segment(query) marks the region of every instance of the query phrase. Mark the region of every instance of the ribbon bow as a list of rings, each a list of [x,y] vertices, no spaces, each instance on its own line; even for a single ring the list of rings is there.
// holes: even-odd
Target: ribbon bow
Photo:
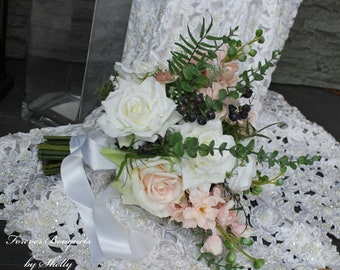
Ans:
[[[105,259],[110,258],[133,260],[139,260],[146,256],[151,250],[156,243],[156,239],[152,236],[133,230],[127,234],[119,223],[105,205],[107,199],[119,199],[119,193],[111,185],[104,191],[102,197],[96,202],[84,169],[83,161],[94,170],[112,170],[118,168],[115,164],[100,154],[100,150],[104,147],[114,147],[115,141],[111,138],[100,132],[96,131],[89,134],[72,137],[70,143],[70,148],[71,154],[62,160],[61,171],[61,176],[66,193],[72,201],[76,204],[83,223],[85,233],[90,241],[89,246],[92,266],[96,266]]]

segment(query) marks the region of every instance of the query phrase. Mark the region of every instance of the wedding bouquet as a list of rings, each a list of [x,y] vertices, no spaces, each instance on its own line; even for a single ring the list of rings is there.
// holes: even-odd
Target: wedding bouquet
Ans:
[[[251,260],[256,270],[266,263],[263,258],[254,258],[245,251],[245,247],[251,245],[253,241],[248,232],[247,218],[242,205],[243,195],[249,193],[260,194],[262,185],[271,184],[279,186],[283,184],[285,171],[289,168],[295,169],[302,164],[313,164],[319,157],[301,156],[295,159],[286,155],[280,156],[278,151],[267,153],[259,142],[261,137],[266,138],[261,132],[254,127],[256,116],[252,109],[257,94],[251,83],[263,80],[267,70],[279,59],[281,51],[274,51],[271,58],[241,72],[238,64],[257,54],[252,43],[264,43],[263,30],[257,30],[252,40],[244,43],[236,37],[237,28],[230,30],[228,35],[214,36],[209,34],[213,23],[208,24],[203,20],[199,35],[195,37],[188,27],[188,40],[181,35],[177,51],[173,51],[166,67],[157,64],[135,61],[133,67],[127,67],[119,63],[115,64],[116,76],[112,76],[100,91],[105,99],[102,103],[103,113],[98,120],[98,124],[105,134],[114,139],[114,147],[102,148],[101,153],[116,165],[116,175],[113,186],[121,192],[123,203],[139,206],[157,217],[166,218],[203,236],[202,242],[197,244],[201,254],[200,259],[206,259],[208,265],[217,269],[238,269],[243,268],[237,262],[236,253],[241,252]],[[57,157],[56,152],[49,153],[48,147],[54,150],[60,149],[61,159],[68,154],[67,137],[63,146],[54,145],[62,138],[48,137],[47,142],[39,146],[39,154],[44,163],[46,174],[57,173],[51,164],[51,157]],[[271,176],[262,174],[258,166],[265,163],[270,168],[276,166],[280,169],[278,175]]]

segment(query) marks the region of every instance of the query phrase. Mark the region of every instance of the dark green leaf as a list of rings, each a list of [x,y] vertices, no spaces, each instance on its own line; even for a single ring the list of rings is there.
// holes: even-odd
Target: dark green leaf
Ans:
[[[200,144],[202,145],[199,145],[198,150],[199,155],[201,156],[205,156],[209,155],[210,151],[208,146],[204,144]]]
[[[226,89],[222,88],[224,89],[219,89],[218,95],[218,99],[222,101],[223,100],[227,98],[228,97],[228,93],[227,93]]]
[[[225,142],[223,143],[219,146],[219,151],[222,156],[223,156],[223,152],[226,148],[227,147],[227,143]]]

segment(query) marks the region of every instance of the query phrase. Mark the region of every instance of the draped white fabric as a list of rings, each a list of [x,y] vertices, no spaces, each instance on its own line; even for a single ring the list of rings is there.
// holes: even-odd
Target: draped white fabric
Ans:
[[[176,49],[175,42],[179,40],[179,35],[187,36],[187,26],[198,36],[203,16],[210,23],[210,15],[213,19],[214,25],[210,34],[221,35],[228,34],[230,28],[238,27],[237,35],[244,41],[250,41],[254,36],[256,29],[260,28],[264,30],[266,43],[254,46],[258,52],[254,58],[247,61],[246,65],[252,64],[257,65],[258,61],[270,58],[273,50],[282,49],[287,38],[300,4],[303,0],[292,0],[288,1],[280,0],[244,0],[240,1],[234,0],[208,0],[204,1],[194,0],[187,0],[183,1],[179,0],[134,0],[132,7],[122,62],[128,66],[136,59],[147,61],[154,61],[156,58],[158,63],[165,65],[167,60],[171,55],[170,51]],[[256,94],[259,100],[265,95],[271,80],[272,69],[268,73],[264,81],[259,82],[255,82]],[[254,111],[259,111],[261,102],[257,102],[254,107]]]
[[[340,238],[339,182],[340,147],[338,142],[321,127],[308,121],[297,109],[288,105],[281,95],[267,90],[270,80],[270,73],[267,80],[258,86],[258,96],[262,96],[261,103],[262,107],[257,116],[257,125],[263,127],[270,123],[283,122],[283,124],[269,128],[264,133],[272,138],[270,142],[261,139],[267,151],[278,149],[283,154],[297,156],[303,154],[320,154],[323,159],[312,166],[288,172],[288,178],[282,187],[266,186],[262,194],[257,197],[250,196],[243,203],[253,227],[252,234],[258,240],[248,251],[258,257],[267,258],[267,263],[262,269],[316,269],[327,266],[336,269],[340,269],[339,255],[327,234]],[[74,259],[78,264],[77,269],[91,269],[88,239],[83,230],[83,224],[75,204],[68,198],[59,176],[43,176],[40,165],[37,161],[36,145],[42,141],[43,135],[74,135],[85,134],[98,128],[96,120],[101,113],[99,108],[91,114],[83,124],[66,126],[55,128],[33,129],[28,133],[18,133],[0,138],[0,202],[5,206],[0,212],[0,219],[8,221],[4,232],[10,235],[17,231],[21,238],[27,240],[35,258],[47,262],[52,259],[59,261],[66,259]],[[211,13],[214,19],[214,31],[220,32],[240,24],[239,32],[242,38],[250,37],[256,28],[261,27],[266,31],[266,42],[257,57],[267,57],[273,49],[282,48],[299,5],[299,0],[214,1],[172,0],[165,1],[147,0],[135,0],[132,9],[123,62],[129,65],[134,59],[151,60],[153,55],[162,61],[166,60],[174,40],[181,33],[186,33],[186,24],[196,26],[201,22],[202,14]],[[159,219],[134,206],[124,206],[118,198],[110,197],[103,202],[128,235],[135,230],[150,234],[161,242],[143,260],[137,261],[110,259],[103,262],[100,269],[208,269],[205,263],[197,261],[198,253],[196,239],[189,230],[185,230],[164,219]],[[113,176],[111,171],[95,171],[85,166],[86,174],[90,182],[95,200],[102,197]],[[250,267],[246,258],[239,256],[240,263]],[[51,246],[59,248],[61,252],[52,251]],[[55,241],[50,240],[51,234],[56,235]],[[269,172],[267,168],[263,168],[264,172]]]

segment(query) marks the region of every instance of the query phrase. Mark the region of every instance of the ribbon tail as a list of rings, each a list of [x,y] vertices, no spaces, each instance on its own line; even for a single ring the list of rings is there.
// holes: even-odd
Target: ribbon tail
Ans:
[[[91,187],[86,175],[83,164],[84,161],[94,170],[116,169],[116,166],[100,154],[100,148],[107,143],[107,139],[93,134],[86,138],[82,136],[72,140],[71,138],[73,152],[63,160],[61,167],[61,176],[66,194],[77,207],[81,218],[86,236],[89,238],[90,242],[89,246],[92,266],[96,266],[106,259],[111,258],[134,260],[141,259],[146,256],[157,243],[157,240],[153,237],[131,229],[128,235],[106,206],[108,200],[116,199],[119,200],[120,196],[117,190],[110,186],[105,190],[100,200],[96,202]]]
[[[111,186],[109,186],[104,192],[100,200],[96,205],[94,209],[94,217],[98,240],[104,254],[107,258],[118,256],[123,259],[132,260],[139,260],[145,258],[158,243],[160,241],[150,234],[144,234],[139,231],[129,228],[129,232],[125,232],[121,226],[117,222],[114,218],[111,212],[107,210],[105,203],[109,200],[116,200],[120,199],[120,195],[118,191]],[[114,244],[107,236],[110,235],[115,235],[115,240]]]
[[[84,170],[81,156],[78,156],[77,150],[73,155],[70,155],[65,158],[62,163],[61,175],[64,186],[65,191],[68,196],[75,204],[81,217],[84,228],[85,234],[90,239],[89,247],[91,251],[91,262],[97,262],[99,258],[103,258],[103,257],[96,234],[95,225],[93,218],[93,208],[95,200]]]

